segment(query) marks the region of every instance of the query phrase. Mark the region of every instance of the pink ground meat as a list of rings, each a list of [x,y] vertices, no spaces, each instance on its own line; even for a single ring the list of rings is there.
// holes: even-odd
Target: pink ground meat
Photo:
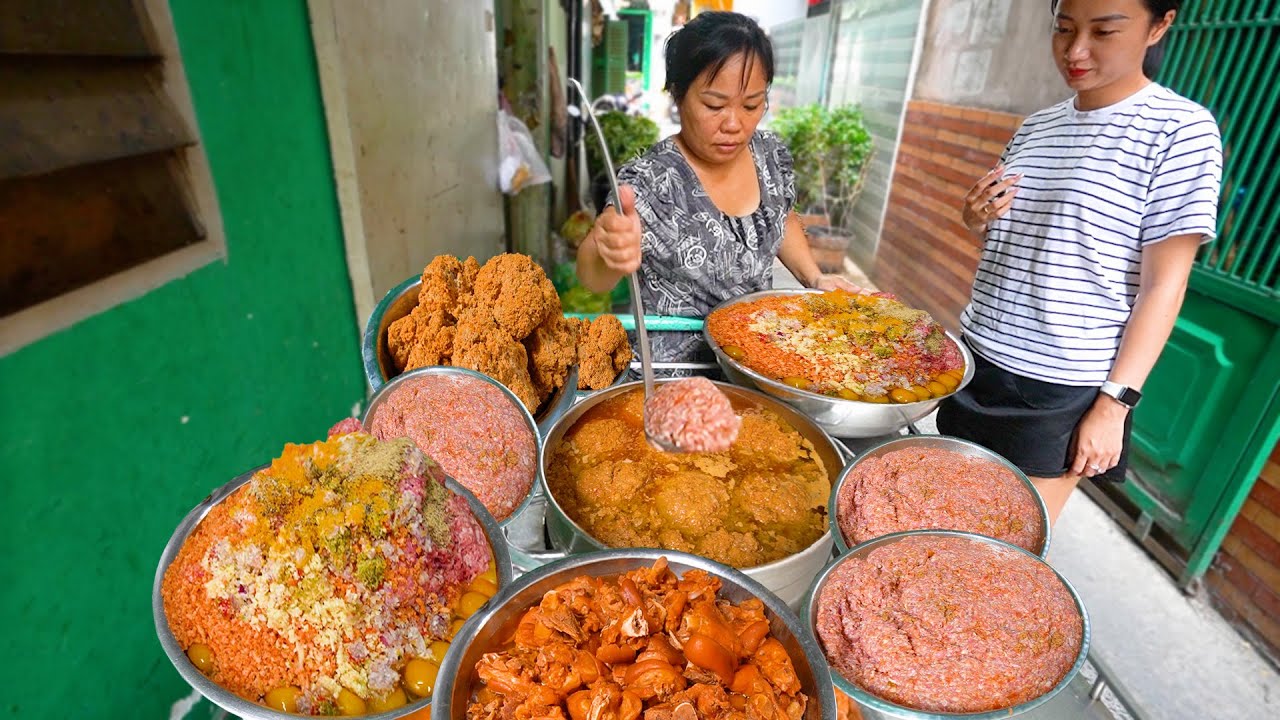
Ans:
[[[738,435],[741,423],[728,398],[708,379],[700,376],[672,381],[659,386],[644,405],[644,425],[649,436],[665,441],[686,452],[722,452],[728,450]]]
[[[499,388],[480,379],[453,375],[428,375],[402,383],[380,404],[369,421],[369,432],[381,439],[408,437],[428,456],[435,460],[445,472],[473,493],[499,521],[508,518],[531,491],[537,473],[537,441],[520,407]]]
[[[972,532],[1003,540],[1037,554],[1041,552],[1044,540],[1043,520],[1037,500],[1020,478],[1007,468],[992,461],[938,448],[915,448],[898,450],[864,460],[847,477],[837,499],[837,521],[845,540],[852,545],[894,532],[924,529],[946,529]]]
[[[816,630],[828,660],[845,678],[873,694],[904,706],[935,712],[980,712],[1010,707],[1034,699],[1052,689],[1069,671],[1080,651],[1084,627],[1070,591],[1047,565],[1023,554],[974,539],[924,536],[908,538],[872,551],[866,558],[850,557],[832,572],[820,596]]]

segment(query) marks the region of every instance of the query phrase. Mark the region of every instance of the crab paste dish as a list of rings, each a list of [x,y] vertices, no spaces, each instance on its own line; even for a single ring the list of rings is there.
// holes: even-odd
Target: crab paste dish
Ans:
[[[851,546],[894,532],[928,529],[956,530],[976,533],[1005,541],[1037,554],[1042,550],[1045,529],[1039,505],[1027,485],[1008,468],[994,461],[939,448],[910,447],[863,459],[848,473],[837,497],[836,519],[843,536]]]
[[[1053,689],[1072,667],[1081,649],[1084,622],[1069,589],[1046,564],[1013,549],[974,538],[924,535],[911,537],[872,550],[865,558],[849,557],[831,572],[819,598],[816,625],[819,640],[833,669],[868,692],[902,706],[932,712],[967,713],[1005,709],[1034,699]]]
[[[380,439],[408,437],[428,456],[440,464],[444,472],[472,492],[499,521],[507,519],[530,492],[537,474],[537,439],[520,406],[497,386],[474,376],[428,374],[401,382],[393,388],[368,419],[368,431]]]
[[[737,303],[718,309],[707,318],[707,331],[727,356],[759,374],[801,390],[850,400],[879,403],[908,403],[942,397],[954,391],[965,376],[962,352],[927,312],[906,306],[887,293],[863,294],[837,291],[768,297]]]
[[[325,441],[307,445],[287,444],[281,456],[209,511],[187,539],[162,579],[162,600],[170,629],[192,663],[212,680],[240,696],[280,711],[313,715],[356,714],[389,710],[430,694],[451,635],[497,591],[496,570],[488,538],[465,499],[446,488],[441,470],[406,439],[382,441],[361,432],[340,433]]]
[[[548,461],[547,485],[566,514],[591,536],[611,547],[654,547],[688,552],[739,568],[755,567],[798,553],[819,540],[826,531],[826,505],[831,486],[827,470],[811,442],[774,411],[735,399],[731,400],[741,422],[737,436],[727,451],[711,453],[668,453],[653,448],[645,437],[643,421],[644,392],[638,387],[603,401],[586,411],[566,433]]]
[[[721,580],[696,568],[677,578],[662,557],[650,568],[640,568],[615,577],[580,576],[544,595],[540,603],[523,614],[495,651],[485,653],[475,667],[476,678],[467,713],[468,720],[495,720],[513,718],[644,720],[742,720],[765,718],[797,720],[804,715],[808,701],[788,652],[772,634],[762,601],[753,598],[737,604],[717,598]]]

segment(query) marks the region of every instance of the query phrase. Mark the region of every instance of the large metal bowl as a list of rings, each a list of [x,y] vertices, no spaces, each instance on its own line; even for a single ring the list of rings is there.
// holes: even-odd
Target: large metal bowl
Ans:
[[[576,405],[556,423],[544,440],[543,455],[543,478],[547,488],[546,503],[546,527],[551,543],[559,552],[538,556],[543,559],[608,549],[606,545],[597,540],[571,519],[551,492],[547,479],[550,462],[568,430],[589,410],[605,400],[644,386],[642,382],[632,382],[597,392]],[[746,575],[758,581],[792,607],[798,607],[810,582],[830,558],[833,542],[829,528],[817,541],[799,553],[773,562],[740,570]],[[790,406],[766,395],[746,388],[717,382],[716,386],[737,403],[761,406],[777,413],[813,445],[833,485],[843,464],[843,459],[834,442],[821,428]]]
[[[468,369],[443,366],[434,366],[421,368],[398,375],[378,390],[371,399],[363,417],[363,424],[366,429],[370,429],[377,410],[398,387],[415,379],[428,376],[465,377],[480,380],[498,388],[518,410],[525,421],[527,429],[532,433],[536,456],[534,480],[524,498],[508,517],[498,522],[499,526],[505,529],[519,518],[528,508],[531,498],[538,492],[542,482],[542,456],[541,435],[532,415],[516,395],[501,383],[486,375]]]
[[[704,325],[704,338],[713,351],[720,366],[728,379],[734,383],[756,388],[795,406],[834,437],[855,438],[878,437],[897,433],[909,424],[931,413],[943,397],[910,403],[874,403],[842,399],[798,389],[765,376],[726,355]],[[791,289],[762,291],[726,300],[711,310],[708,315],[728,306],[768,297],[784,297],[822,293],[814,289]],[[958,337],[946,330],[946,336],[956,343],[964,359],[964,375],[956,390],[965,387],[973,377],[974,363],[970,350]]]
[[[377,392],[381,387],[399,374],[387,345],[387,331],[392,323],[409,314],[417,304],[422,278],[415,276],[392,288],[376,306],[369,319],[362,338],[362,361],[367,381],[372,391]],[[535,420],[541,436],[561,416],[573,405],[577,397],[578,371],[576,365],[570,367],[565,384],[551,395],[534,414]]]
[[[263,465],[239,476],[214,491],[187,514],[179,524],[162,552],[153,583],[153,619],[158,637],[166,655],[182,678],[208,700],[234,716],[248,720],[287,720],[298,716],[273,710],[245,699],[216,683],[197,669],[190,661],[170,629],[161,594],[163,576],[187,539],[211,509],[215,507],[252,478],[253,474],[269,465]],[[513,579],[510,558],[501,528],[479,500],[456,481],[446,478],[446,487],[464,497],[487,535],[493,554],[498,579],[499,595],[511,584]],[[395,710],[362,716],[371,720],[391,720],[404,717],[431,705],[432,700],[428,698],[415,701]]]
[[[736,602],[758,597],[765,605],[765,613],[770,622],[772,635],[782,643],[792,660],[803,691],[810,699],[804,719],[809,720],[836,718],[835,698],[828,666],[815,640],[792,611],[768,590],[739,571],[703,558],[679,552],[648,549],[620,549],[570,557],[542,567],[523,576],[492,605],[471,619],[455,638],[438,674],[437,685],[441,690],[432,709],[433,720],[452,720],[464,718],[473,687],[477,680],[474,670],[476,663],[484,653],[497,649],[504,633],[527,609],[538,603],[546,592],[579,576],[608,577],[651,565],[660,557],[667,557],[670,568],[679,576],[691,569],[700,569],[718,577],[722,582],[720,597]]]
[[[1051,536],[1051,529],[1046,506],[1041,496],[1025,473],[1003,457],[984,447],[970,441],[948,436],[936,435],[912,435],[886,441],[868,449],[845,467],[832,490],[828,507],[829,523],[838,554],[849,552],[850,546],[839,526],[838,503],[840,492],[855,469],[869,459],[899,450],[910,448],[925,448],[949,451],[994,462],[1009,470],[1019,479],[1035,501],[1043,531],[1040,545],[1037,551],[1040,557],[1047,558]],[[946,483],[948,478],[939,478],[940,483]],[[928,528],[909,528],[915,530]]]
[[[869,720],[877,718],[894,718],[902,720],[996,720],[1024,714],[1043,705],[1070,684],[1086,662],[1091,638],[1091,626],[1084,604],[1074,587],[1054,569],[1055,574],[1072,596],[1082,623],[1081,645],[1075,661],[1064,676],[1052,689],[1038,697],[1015,706],[992,711],[972,713],[947,713],[923,711],[893,703],[869,692],[846,678],[834,668],[829,669],[835,686],[859,703],[863,717]],[[933,530],[922,530],[890,534],[862,543],[832,562],[814,581],[803,608],[802,619],[806,630],[821,648],[817,627],[818,608],[822,593],[835,569],[852,558],[864,558],[874,550],[916,536],[949,536],[960,537],[1021,553],[1053,570],[1044,560],[1014,545],[976,534],[953,531]]]

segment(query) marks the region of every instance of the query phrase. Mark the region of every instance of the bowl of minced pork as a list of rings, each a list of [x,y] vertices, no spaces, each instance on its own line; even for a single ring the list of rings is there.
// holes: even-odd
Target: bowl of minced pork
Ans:
[[[181,676],[210,701],[241,718],[279,718],[284,713],[308,715],[371,715],[391,719],[429,712],[430,697],[449,642],[465,622],[511,581],[510,559],[496,521],[473,495],[449,478],[407,438],[385,441],[339,424],[325,441],[302,445],[288,444],[272,463],[240,476],[213,493],[183,518],[162,554],[153,589],[153,613],[160,642]]]

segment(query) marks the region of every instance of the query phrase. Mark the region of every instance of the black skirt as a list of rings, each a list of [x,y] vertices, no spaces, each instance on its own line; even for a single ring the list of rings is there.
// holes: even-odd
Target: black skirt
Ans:
[[[1003,456],[1029,476],[1045,478],[1060,477],[1072,466],[1076,427],[1099,395],[1098,387],[1060,385],[1022,376],[1003,369],[974,352],[975,369],[973,378],[967,386],[941,403],[937,418],[938,431],[942,434],[963,438],[980,444]],[[1102,481],[1123,482],[1128,461],[1133,412],[1126,415],[1122,451],[1117,465],[1093,479]]]

